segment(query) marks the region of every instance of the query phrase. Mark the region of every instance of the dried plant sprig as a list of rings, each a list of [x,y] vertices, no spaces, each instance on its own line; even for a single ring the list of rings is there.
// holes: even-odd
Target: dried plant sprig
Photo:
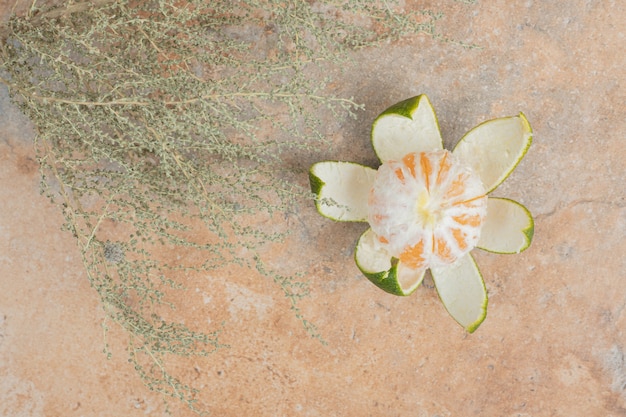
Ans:
[[[332,0],[313,2],[301,0],[182,1],[166,0],[137,2],[97,0],[69,3],[57,8],[47,8],[34,1],[27,17],[13,18],[2,31],[0,78],[37,128],[36,149],[42,172],[42,185],[47,195],[62,206],[67,229],[76,237],[91,284],[99,295],[107,315],[129,333],[129,359],[148,388],[182,401],[192,410],[203,413],[196,400],[198,391],[168,371],[168,358],[205,355],[223,346],[218,339],[218,332],[202,333],[161,318],[162,306],[175,307],[166,300],[168,292],[182,287],[177,279],[181,272],[222,270],[230,264],[242,265],[274,280],[291,304],[292,309],[309,334],[322,340],[316,326],[303,316],[297,302],[310,291],[298,277],[268,268],[259,250],[269,243],[281,241],[287,232],[282,226],[270,231],[258,225],[258,219],[291,212],[308,193],[288,181],[291,174],[280,160],[285,150],[314,151],[323,139],[320,121],[326,113],[338,117],[352,116],[362,107],[352,99],[333,95],[326,90],[326,80],[311,76],[313,69],[342,62],[349,51],[419,32],[445,40],[435,29],[441,15],[428,11],[400,14],[392,1]],[[186,264],[159,256],[166,250],[196,251],[204,261]],[[201,241],[191,232],[201,225],[206,230]]]

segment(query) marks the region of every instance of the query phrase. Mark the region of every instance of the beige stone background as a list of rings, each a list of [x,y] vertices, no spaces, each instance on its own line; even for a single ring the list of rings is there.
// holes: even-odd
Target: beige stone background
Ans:
[[[541,1],[480,0],[474,5],[457,2],[424,3],[447,12],[441,28],[449,36],[478,44],[480,49],[466,49],[421,35],[356,55],[354,67],[335,75],[337,92],[367,105],[356,121],[328,124],[336,149],[298,158],[302,169],[319,159],[337,159],[376,164],[367,136],[372,118],[387,106],[414,94],[427,93],[435,105],[447,146],[453,145],[464,132],[485,119],[525,112],[536,134],[531,149],[517,169],[495,193],[522,201],[536,217],[535,238],[530,249],[519,255],[476,254],[490,294],[488,318],[474,334],[468,335],[446,314],[429,280],[409,298],[398,298],[379,291],[359,274],[352,260],[353,246],[365,225],[333,223],[318,216],[313,207],[304,207],[299,214],[286,220],[295,232],[290,247],[277,248],[270,255],[276,265],[305,270],[313,293],[300,303],[306,317],[316,323],[328,345],[323,345],[306,334],[273,282],[236,271],[189,282],[180,319],[201,330],[212,331],[224,320],[223,342],[232,345],[210,356],[185,362],[177,371],[202,390],[200,398],[214,416],[525,416],[626,416],[626,70],[626,5],[622,0],[575,0]],[[111,322],[107,340],[114,356],[108,361],[103,353],[103,311],[86,278],[73,237],[61,231],[62,217],[59,209],[39,194],[39,174],[32,147],[33,130],[29,123],[9,101],[5,89],[0,87],[0,416],[166,416],[162,399],[145,388],[126,359],[125,334]],[[190,411],[171,403],[172,415],[188,416]],[[13,2],[0,2],[3,17]]]

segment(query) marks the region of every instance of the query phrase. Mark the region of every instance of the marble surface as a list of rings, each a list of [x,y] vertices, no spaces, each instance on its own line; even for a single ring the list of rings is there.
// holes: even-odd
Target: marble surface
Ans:
[[[535,236],[531,249],[513,256],[476,253],[490,296],[488,318],[471,336],[447,316],[429,279],[411,297],[399,298],[381,292],[361,276],[352,259],[353,246],[365,225],[334,223],[318,216],[312,205],[288,220],[295,233],[288,244],[267,253],[276,265],[306,269],[313,293],[300,303],[304,314],[317,325],[328,345],[308,337],[273,282],[232,270],[221,283],[194,278],[183,296],[190,306],[180,311],[183,322],[209,332],[225,321],[222,342],[232,345],[208,357],[182,362],[177,370],[202,390],[199,398],[214,416],[534,416],[626,416],[626,91],[626,3],[619,1],[563,0],[551,2],[491,0],[471,5],[448,1],[442,28],[448,36],[476,43],[479,49],[466,49],[419,35],[379,49],[360,52],[347,72],[333,74],[338,95],[352,96],[367,107],[356,119],[339,124],[329,121],[335,149],[298,160],[303,168],[322,158],[376,164],[367,136],[372,118],[387,106],[412,95],[427,93],[437,110],[446,146],[451,146],[468,130],[483,120],[524,112],[532,125],[535,139],[528,155],[496,193],[525,203],[535,217]],[[73,236],[60,230],[63,216],[39,191],[39,174],[32,147],[33,130],[29,123],[7,99],[6,90],[0,86],[0,416],[166,416],[162,399],[144,387],[127,360],[125,334],[111,322],[107,340],[113,355],[109,361],[102,352],[104,312],[88,283]],[[174,416],[192,415],[174,402],[170,405]],[[10,6],[0,1],[4,16]]]

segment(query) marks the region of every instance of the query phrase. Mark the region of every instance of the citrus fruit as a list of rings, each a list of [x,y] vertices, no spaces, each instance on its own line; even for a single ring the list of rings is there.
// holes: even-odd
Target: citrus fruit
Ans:
[[[482,224],[486,216],[487,198],[479,177],[461,163],[446,149],[428,152],[408,153],[399,161],[387,161],[378,170],[368,200],[368,221],[380,244],[393,256],[412,269],[424,269],[434,266],[443,266],[453,263],[473,249],[478,241]]]
[[[488,300],[486,288],[481,274],[470,252],[475,247],[496,253],[518,253],[529,247],[534,231],[533,219],[529,211],[519,203],[509,199],[487,197],[515,168],[527,151],[532,141],[532,130],[524,114],[487,121],[468,132],[451,152],[444,150],[435,111],[425,94],[402,101],[378,115],[373,124],[371,138],[374,149],[382,164],[377,170],[353,163],[328,161],[312,165],[310,179],[318,210],[323,216],[342,221],[367,221],[370,226],[359,239],[355,251],[355,261],[362,273],[379,288],[396,295],[410,295],[423,281],[426,270],[430,269],[437,292],[448,313],[469,332],[475,331],[485,318]]]

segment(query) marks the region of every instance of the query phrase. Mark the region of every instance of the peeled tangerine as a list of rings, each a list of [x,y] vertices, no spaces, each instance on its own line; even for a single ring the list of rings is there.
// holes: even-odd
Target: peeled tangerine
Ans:
[[[486,217],[487,205],[486,191],[479,177],[469,167],[462,164],[446,149],[427,152],[415,152],[406,154],[401,160],[385,162],[378,170],[368,200],[368,220],[380,246],[410,269],[419,270],[452,264],[475,247],[480,237],[480,231]]]

